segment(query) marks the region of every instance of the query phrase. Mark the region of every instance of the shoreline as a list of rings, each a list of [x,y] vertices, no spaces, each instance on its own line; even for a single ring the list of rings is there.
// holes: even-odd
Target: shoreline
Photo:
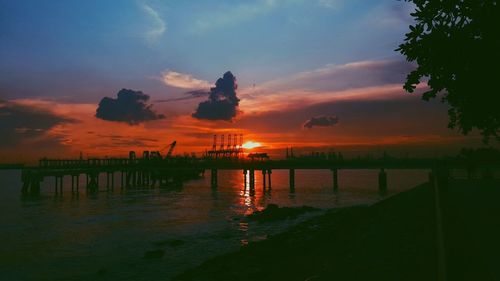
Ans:
[[[437,280],[438,270],[434,190],[429,184],[425,183],[369,205],[330,209],[324,214],[316,216],[266,240],[252,243],[233,252],[215,257],[177,276],[172,280],[369,280]],[[449,275],[456,278],[467,274],[480,280],[496,280],[500,275],[496,267],[495,259],[500,257],[500,244],[493,234],[500,234],[500,229],[487,235],[488,239],[477,239],[470,248],[461,246],[471,238],[483,234],[480,230],[475,235],[463,230],[471,227],[490,229],[500,214],[500,208],[492,198],[500,198],[499,181],[474,181],[452,180],[448,190],[442,194],[442,203]],[[475,262],[469,255],[483,255],[484,250],[488,252],[483,263]],[[486,205],[481,205],[481,200],[469,201],[475,197],[483,199],[490,198]],[[472,211],[463,213],[464,202],[471,206]],[[477,216],[488,217],[483,220],[477,220]],[[461,247],[463,252],[457,251]]]

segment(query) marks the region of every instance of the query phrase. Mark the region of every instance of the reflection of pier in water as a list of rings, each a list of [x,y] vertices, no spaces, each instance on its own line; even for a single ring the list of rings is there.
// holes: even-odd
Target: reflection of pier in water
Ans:
[[[288,170],[290,191],[295,192],[295,170],[304,169],[324,169],[332,171],[332,187],[335,191],[339,188],[338,169],[379,169],[378,180],[379,191],[385,192],[387,188],[387,178],[386,169],[426,169],[430,170],[436,167],[436,161],[420,159],[408,159],[387,161],[377,160],[304,160],[298,159],[255,161],[244,159],[217,159],[179,158],[165,159],[107,158],[60,160],[41,159],[38,166],[30,167],[24,167],[22,171],[23,194],[38,194],[40,190],[40,184],[46,177],[55,177],[55,193],[62,193],[63,177],[71,177],[71,188],[73,192],[79,192],[79,181],[81,174],[86,177],[86,190],[91,191],[96,191],[100,188],[99,174],[106,174],[106,189],[113,189],[115,185],[115,174],[120,174],[120,188],[137,187],[145,187],[152,188],[156,187],[181,186],[184,181],[199,178],[206,170],[210,170],[211,184],[212,188],[216,188],[218,184],[218,170],[238,170],[243,171],[244,186],[248,186],[251,190],[255,189],[255,172],[262,173],[262,186],[265,191],[272,188],[272,176],[273,170]],[[463,163],[446,163],[446,167],[464,168]]]

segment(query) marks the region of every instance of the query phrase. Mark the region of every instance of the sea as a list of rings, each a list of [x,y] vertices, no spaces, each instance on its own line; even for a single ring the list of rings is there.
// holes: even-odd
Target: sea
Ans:
[[[64,178],[63,193],[54,194],[54,178],[46,178],[41,185],[41,194],[36,197],[21,197],[21,172],[17,170],[0,170],[0,280],[167,280],[213,257],[236,250],[281,232],[314,216],[321,215],[326,209],[372,204],[387,197],[412,188],[428,180],[428,170],[387,170],[388,191],[383,196],[378,189],[378,170],[338,170],[339,190],[333,190],[332,172],[328,170],[295,170],[295,191],[289,188],[288,170],[277,170],[272,172],[272,186],[270,190],[262,189],[262,174],[256,171],[254,193],[245,185],[244,174],[240,171],[219,171],[217,188],[210,187],[210,173],[199,179],[184,182],[183,187],[167,188],[121,188],[117,186],[109,190],[102,186],[97,193],[88,193],[85,188],[85,176],[80,177],[80,189],[78,193],[71,193],[71,177]],[[281,207],[311,206],[322,210],[305,213],[297,218],[270,222],[259,222],[246,219],[248,215],[264,209],[268,204],[275,204]],[[115,174],[115,183],[120,183],[119,175]],[[104,176],[99,182],[106,183]]]

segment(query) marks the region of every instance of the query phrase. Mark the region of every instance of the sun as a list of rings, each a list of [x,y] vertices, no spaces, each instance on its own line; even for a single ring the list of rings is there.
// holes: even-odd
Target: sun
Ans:
[[[242,147],[246,149],[251,149],[256,148],[261,146],[262,145],[258,142],[250,141],[245,142],[242,146]]]

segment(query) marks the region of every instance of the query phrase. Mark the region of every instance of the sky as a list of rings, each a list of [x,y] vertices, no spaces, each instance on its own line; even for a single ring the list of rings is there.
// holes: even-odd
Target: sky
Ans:
[[[164,150],[173,140],[177,140],[176,153],[200,153],[211,146],[214,134],[244,134],[244,139],[262,143],[261,149],[279,157],[288,145],[304,151],[330,149],[356,153],[387,150],[404,155],[420,155],[422,151],[434,156],[467,145],[477,145],[481,140],[477,134],[465,137],[447,127],[447,106],[437,101],[423,102],[417,94],[427,87],[421,84],[416,94],[406,94],[401,87],[405,77],[415,66],[395,51],[413,21],[409,15],[414,8],[406,2],[393,0],[211,0],[195,1],[167,0],[77,0],[59,1],[37,0],[0,0],[0,162],[27,162],[43,157],[73,158],[81,154],[88,156],[126,156],[129,150]]]

